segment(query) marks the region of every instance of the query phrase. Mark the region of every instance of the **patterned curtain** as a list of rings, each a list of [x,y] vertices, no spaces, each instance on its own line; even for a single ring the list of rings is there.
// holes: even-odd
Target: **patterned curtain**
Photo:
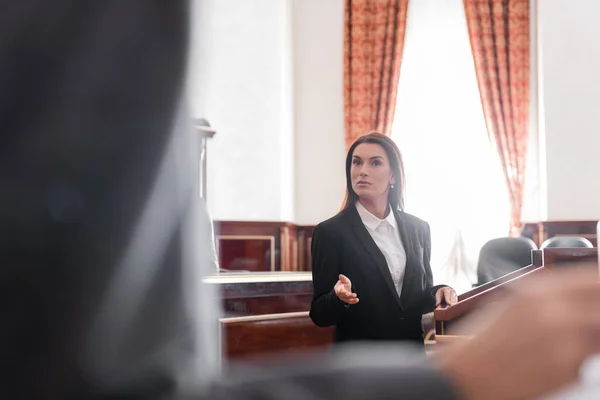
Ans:
[[[529,107],[529,0],[464,0],[465,9],[470,39],[481,99],[489,137],[499,153],[509,193],[511,206],[511,236],[520,236],[521,212],[523,201],[528,137]]]
[[[404,39],[408,0],[346,0],[345,13],[344,48],[344,85],[345,131],[346,149],[357,137],[374,130],[390,136],[395,107]]]

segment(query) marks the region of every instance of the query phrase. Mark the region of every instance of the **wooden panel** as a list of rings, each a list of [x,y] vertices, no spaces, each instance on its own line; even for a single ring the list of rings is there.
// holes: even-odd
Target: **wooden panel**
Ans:
[[[543,264],[542,250],[532,250],[532,265],[537,266],[542,266]]]
[[[206,283],[218,285],[218,292],[223,302],[226,313],[220,320],[221,328],[221,340],[223,347],[223,357],[230,360],[250,359],[275,355],[283,355],[286,351],[317,350],[327,349],[333,342],[333,328],[320,328],[314,325],[308,315],[312,293],[311,273],[298,273],[288,274],[280,272],[265,274],[240,274],[205,278]],[[422,316],[425,333],[434,330],[433,312]]]
[[[434,315],[436,330],[436,335],[447,335],[468,334],[460,331],[460,321],[471,312],[476,309],[495,300],[513,285],[520,284],[525,277],[529,277],[543,270],[543,267],[530,265],[473,289],[460,295],[458,299],[458,303],[451,307],[447,308],[439,308],[434,311]]]
[[[217,246],[219,250],[219,259],[222,268],[234,270],[241,270],[262,271],[271,270],[271,258],[274,271],[310,271],[312,267],[310,249],[314,225],[296,225],[284,222],[258,221],[215,221],[215,231],[217,235]],[[596,228],[596,221],[542,221],[524,224],[522,235],[531,238],[539,247],[546,238],[562,235],[578,235],[588,239],[597,247]],[[273,239],[274,251],[266,250],[265,236]],[[233,243],[236,237],[242,242]],[[222,237],[227,237],[227,242],[222,242]],[[260,254],[255,247],[261,247]],[[243,241],[248,241],[247,246]]]
[[[591,241],[594,246],[598,245],[596,227],[598,221],[541,221],[539,222],[528,223],[524,224],[522,235],[531,238],[539,246],[547,239],[556,236],[574,235],[584,237]]]
[[[305,257],[302,253],[304,249],[301,245],[297,226],[286,222],[246,221],[214,221],[216,242],[220,266],[225,270],[237,271],[241,270],[250,271],[294,271],[303,270],[303,265],[298,260]]]
[[[222,298],[241,298],[271,296],[297,294],[312,294],[312,280],[310,274],[304,273],[285,274],[281,273],[271,273],[273,274],[239,275],[225,276],[221,277],[207,278],[208,283],[219,284]]]
[[[466,335],[470,333],[462,331],[460,321],[477,308],[501,298],[502,294],[515,285],[523,285],[526,279],[533,279],[544,271],[563,266],[568,263],[570,266],[578,263],[591,264],[597,267],[598,259],[597,248],[544,248],[542,252],[543,266],[531,265],[474,289],[461,295],[457,304],[452,307],[445,309],[439,308],[434,311],[434,315],[436,327],[436,336],[441,335],[448,337],[454,335]]]
[[[297,312],[310,310],[312,294],[297,295],[284,295],[234,299],[223,299],[223,305],[226,315],[231,316],[236,316],[259,315],[274,313]]]
[[[206,282],[219,286],[218,292],[223,304],[224,317],[244,316],[304,311],[309,311],[312,298],[312,277],[310,273],[296,273],[292,274],[276,273],[270,274],[263,274],[233,275],[209,278]],[[423,315],[423,322],[425,333],[434,328],[433,313]]]
[[[244,271],[255,272],[276,271],[276,257],[275,236],[227,235],[217,235],[217,249],[220,268],[230,271]]]
[[[333,344],[333,328],[322,328],[315,326],[308,316],[308,312],[301,312],[234,318],[225,318],[220,320],[222,351],[223,357],[229,360],[244,361],[276,355],[282,355],[288,352],[297,352],[305,350],[318,351],[326,351]]]
[[[204,281],[218,286],[218,291],[226,317],[241,316],[304,311],[309,311],[312,297],[312,282],[310,273],[290,273],[277,272],[264,274],[229,274],[208,278]]]
[[[278,235],[281,227],[287,224],[283,222],[257,221],[214,221],[215,229],[215,234],[228,235]]]
[[[550,268],[555,268],[563,266],[567,264],[571,266],[579,264],[597,264],[598,260],[598,248],[545,248],[543,251],[543,266]]]
[[[289,224],[285,224],[280,227],[281,243],[281,271],[296,271],[300,269],[298,263],[298,251],[297,230],[295,225]]]
[[[297,312],[234,318],[220,318],[221,357],[223,361],[262,362],[273,356],[281,357],[287,354],[296,354],[308,351],[313,352],[328,351],[334,343],[334,327],[321,328],[313,324],[307,312]],[[433,327],[432,322],[432,315],[428,314],[423,317],[426,333]]]
[[[299,247],[298,260],[299,270],[308,271],[312,271],[311,245],[314,226],[313,225],[309,226],[298,226],[298,249]]]

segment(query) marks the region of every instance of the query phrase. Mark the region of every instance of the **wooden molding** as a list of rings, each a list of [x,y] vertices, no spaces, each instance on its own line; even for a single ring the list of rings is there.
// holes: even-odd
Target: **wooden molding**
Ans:
[[[543,266],[530,265],[507,275],[478,287],[459,296],[458,302],[454,306],[446,308],[437,308],[434,312],[436,331],[436,338],[440,335],[462,335],[466,333],[461,331],[460,321],[464,317],[485,304],[492,302],[505,292],[516,285],[523,285],[527,279],[533,279],[543,273],[566,266],[570,267],[578,264],[589,265],[598,268],[598,248],[543,248],[542,253]]]
[[[259,221],[214,221],[215,231],[215,240],[219,249],[220,239],[226,239],[255,240],[259,238],[273,238],[271,254],[272,260],[272,271],[284,271],[288,272],[305,271],[311,271],[310,245],[314,226],[298,225],[285,222]],[[241,253],[227,256],[243,259],[247,256]],[[220,255],[219,260],[223,269],[230,270],[229,266],[224,264]]]
[[[546,221],[528,222],[523,224],[522,235],[530,238],[540,247],[543,242],[547,239],[556,236],[561,236],[572,235],[585,237],[591,241],[594,246],[598,246],[597,234],[596,230],[598,221],[580,221],[567,220],[563,221]]]

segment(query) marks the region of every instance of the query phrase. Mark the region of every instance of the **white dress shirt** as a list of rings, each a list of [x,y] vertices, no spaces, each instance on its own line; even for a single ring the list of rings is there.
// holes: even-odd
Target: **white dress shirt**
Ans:
[[[406,253],[400,235],[397,222],[391,210],[385,219],[380,219],[371,213],[357,200],[356,208],[363,223],[385,258],[399,297],[401,294],[406,265]]]

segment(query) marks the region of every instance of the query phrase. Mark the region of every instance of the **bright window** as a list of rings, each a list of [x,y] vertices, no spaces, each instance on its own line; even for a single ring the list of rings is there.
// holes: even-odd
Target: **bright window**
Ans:
[[[410,2],[393,135],[403,154],[406,173],[406,211],[428,221],[432,230],[432,266],[436,283],[449,283],[460,292],[467,291],[476,280],[476,266],[479,250],[484,243],[490,239],[507,235],[509,227],[509,207],[507,191],[498,156],[488,140],[471,51],[462,0],[419,0]]]

